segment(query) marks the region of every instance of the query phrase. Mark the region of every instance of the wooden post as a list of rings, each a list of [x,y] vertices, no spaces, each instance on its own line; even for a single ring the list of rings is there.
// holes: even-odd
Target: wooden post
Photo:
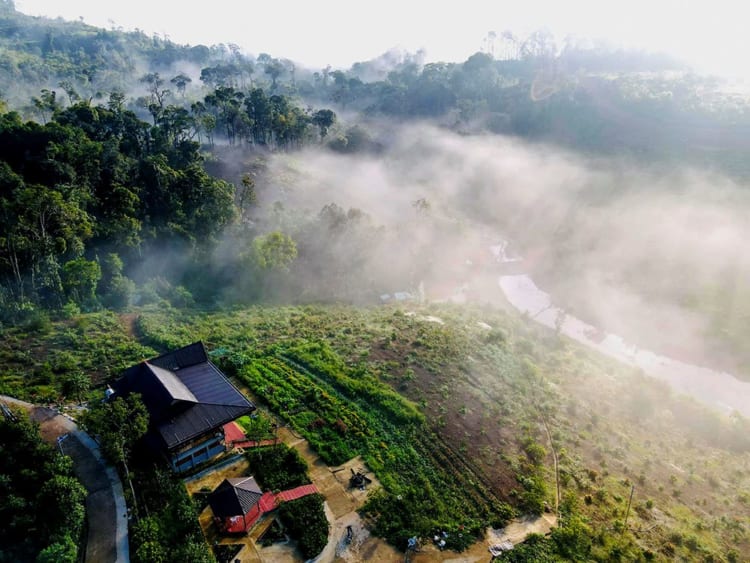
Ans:
[[[625,516],[622,534],[625,530],[627,526],[627,521],[629,516],[629,512],[631,507],[635,487],[636,486],[632,485],[628,503]]]

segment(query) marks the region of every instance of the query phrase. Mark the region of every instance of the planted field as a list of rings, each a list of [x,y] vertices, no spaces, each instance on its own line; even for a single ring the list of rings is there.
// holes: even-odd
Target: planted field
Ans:
[[[263,401],[309,441],[326,463],[336,466],[360,454],[385,487],[386,493],[374,497],[365,510],[376,517],[376,530],[393,542],[403,546],[407,538],[416,535],[428,535],[437,528],[455,531],[456,547],[462,547],[469,543],[489,524],[500,524],[511,515],[511,509],[496,498],[460,459],[445,455],[451,451],[424,423],[424,418],[415,405],[372,377],[357,377],[332,350],[323,344],[312,346],[294,346],[284,350],[275,349],[266,356],[256,357],[227,367]]]

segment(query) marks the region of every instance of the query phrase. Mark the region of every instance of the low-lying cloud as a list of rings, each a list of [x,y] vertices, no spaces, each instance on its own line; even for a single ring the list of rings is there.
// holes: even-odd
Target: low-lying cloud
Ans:
[[[377,236],[337,238],[326,231],[301,230],[294,235],[329,237],[327,241],[299,240],[302,246],[313,244],[358,257],[357,272],[373,291],[395,290],[399,283],[415,287],[427,278],[432,285],[452,284],[477,273],[476,263],[493,239],[508,238],[514,250],[525,257],[524,268],[565,305],[596,324],[633,338],[638,335],[700,354],[709,354],[709,350],[696,350],[717,311],[710,310],[741,300],[750,267],[750,254],[744,248],[750,237],[747,187],[709,171],[642,164],[632,159],[589,158],[551,146],[492,135],[463,136],[429,125],[380,125],[373,134],[383,140],[385,149],[377,154],[345,155],[314,149],[271,157],[260,193],[267,205],[278,200],[286,209],[313,218],[326,204],[335,203],[343,210],[358,209],[368,215],[368,228],[380,227]],[[378,279],[389,279],[392,287],[380,285]],[[731,307],[725,314],[740,314]]]

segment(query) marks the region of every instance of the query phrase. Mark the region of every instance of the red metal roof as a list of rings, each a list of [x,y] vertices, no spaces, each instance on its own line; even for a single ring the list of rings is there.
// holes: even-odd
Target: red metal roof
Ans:
[[[303,485],[289,490],[283,491],[277,494],[276,497],[277,504],[280,502],[286,502],[298,499],[311,494],[315,494],[319,492],[317,488],[313,483],[308,485]]]
[[[262,514],[263,513],[269,512],[275,509],[277,504],[276,497],[273,492],[266,492],[260,500],[259,503]]]
[[[235,422],[231,422],[223,426],[225,440],[225,444],[229,447],[248,448],[274,445],[278,442],[274,439],[270,439],[257,441],[249,440],[239,425]]]
[[[237,441],[242,441],[247,440],[247,438],[241,427],[235,422],[231,422],[224,425],[223,429],[225,438],[225,442],[228,446]]]

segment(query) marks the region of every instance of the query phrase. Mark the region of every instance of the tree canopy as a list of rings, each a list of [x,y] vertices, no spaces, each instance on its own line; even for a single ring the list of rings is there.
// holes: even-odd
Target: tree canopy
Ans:
[[[3,525],[0,529],[0,561],[13,561],[68,562],[73,563],[78,560],[78,544],[83,528],[86,491],[73,474],[71,460],[55,451],[52,447],[43,442],[38,427],[24,415],[19,414],[16,421],[0,417],[0,511]]]

